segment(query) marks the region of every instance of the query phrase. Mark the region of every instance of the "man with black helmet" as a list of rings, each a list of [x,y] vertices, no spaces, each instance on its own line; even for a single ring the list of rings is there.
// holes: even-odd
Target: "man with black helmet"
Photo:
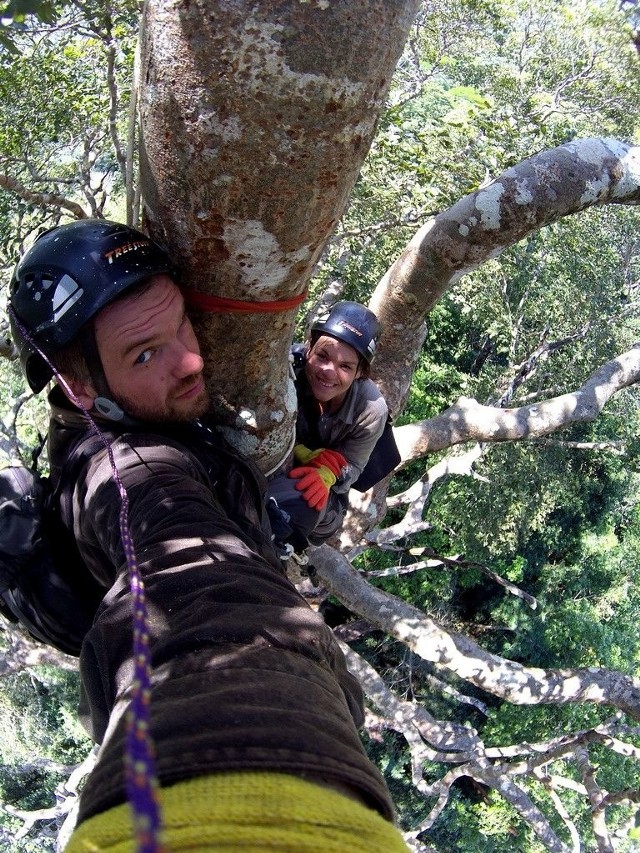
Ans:
[[[81,714],[88,731],[101,746],[97,764],[88,778],[80,800],[79,824],[66,850],[133,849],[127,793],[140,819],[145,850],[160,850],[153,837],[153,822],[138,803],[138,788],[156,768],[163,830],[169,850],[237,850],[241,835],[249,849],[334,850],[326,839],[338,837],[340,850],[389,852],[407,850],[392,823],[393,807],[383,780],[363,751],[356,728],[363,722],[362,694],[328,628],[298,594],[281,569],[264,508],[266,482],[252,464],[238,456],[197,420],[208,408],[198,344],[165,253],[140,231],[102,220],[82,220],[45,232],[21,260],[12,279],[9,311],[16,344],[31,388],[39,392],[55,374],[48,448],[53,480],[59,480],[62,521],[73,533],[84,562],[105,594],[81,651]],[[129,754],[126,717],[141,712],[133,696],[148,710],[156,764],[136,757],[136,734]],[[88,433],[98,431],[105,444],[85,458],[81,455]],[[148,689],[138,684],[140,657],[150,673]],[[132,772],[127,788],[122,764],[125,752]],[[144,627],[132,644],[132,623]],[[146,720],[132,730],[146,738]],[[141,578],[144,596],[132,581]]]
[[[304,364],[296,370],[298,409],[296,431],[295,464],[287,473],[275,475],[269,483],[269,494],[275,503],[270,506],[275,532],[296,551],[303,550],[308,543],[319,544],[339,530],[346,512],[348,492],[363,471],[385,427],[388,414],[386,402],[369,374],[380,332],[380,325],[374,313],[360,303],[341,300],[311,324],[310,338],[305,347]]]

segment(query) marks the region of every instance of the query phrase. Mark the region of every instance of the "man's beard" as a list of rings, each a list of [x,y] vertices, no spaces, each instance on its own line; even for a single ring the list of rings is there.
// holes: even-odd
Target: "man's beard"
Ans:
[[[153,423],[186,423],[201,417],[207,412],[209,405],[209,396],[204,388],[199,395],[190,401],[187,406],[177,404],[171,401],[166,402],[164,407],[159,410],[157,406],[146,405],[143,400],[133,399],[121,394],[112,394],[112,398],[123,410],[126,414],[138,420]],[[183,386],[185,391],[193,384],[194,376],[183,381]],[[175,392],[180,395],[180,387]]]

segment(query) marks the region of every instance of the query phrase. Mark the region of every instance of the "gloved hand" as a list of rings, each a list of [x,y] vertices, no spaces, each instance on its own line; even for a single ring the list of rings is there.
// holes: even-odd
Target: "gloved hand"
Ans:
[[[309,507],[318,511],[323,510],[328,501],[330,488],[336,481],[336,477],[326,466],[312,467],[307,465],[292,469],[289,473],[289,477],[297,479],[296,489],[302,492],[303,497]]]
[[[320,511],[326,506],[328,500],[330,488],[335,482],[343,467],[347,466],[347,461],[344,456],[337,451],[322,448],[313,452],[303,445],[297,445],[293,452],[297,460],[306,462],[305,465],[292,469],[289,473],[289,477],[300,480],[296,485],[296,489],[302,492],[305,500],[310,508]]]
[[[294,448],[294,456],[295,460],[303,465],[307,465],[309,461],[322,452],[323,448],[313,450],[302,444],[296,444]]]
[[[337,451],[329,449],[321,448],[315,450],[311,450],[301,444],[294,446],[294,456],[297,461],[305,465],[318,468],[316,467],[326,466],[337,478],[342,470],[348,463],[345,457]]]

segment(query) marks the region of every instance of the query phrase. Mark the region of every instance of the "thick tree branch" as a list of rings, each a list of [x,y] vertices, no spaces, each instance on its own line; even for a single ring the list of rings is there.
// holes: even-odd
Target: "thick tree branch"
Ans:
[[[591,702],[621,709],[636,719],[640,719],[640,682],[621,673],[598,668],[550,670],[524,666],[487,652],[467,637],[444,630],[417,608],[389,594],[370,586],[339,553],[326,545],[310,549],[310,557],[318,575],[330,591],[350,609],[398,640],[424,659],[432,661],[487,692],[517,705],[540,704],[565,704],[571,702]]]
[[[341,644],[350,670],[358,677],[368,698],[383,716],[369,716],[369,729],[374,738],[382,726],[395,730],[405,738],[411,759],[413,785],[427,799],[436,798],[427,818],[404,835],[409,844],[417,843],[419,835],[431,828],[447,806],[452,786],[460,778],[467,777],[493,789],[507,800],[536,833],[546,848],[557,853],[577,852],[581,849],[578,832],[557,791],[570,790],[584,800],[592,816],[599,851],[609,853],[613,850],[606,822],[606,806],[637,801],[640,792],[626,789],[611,793],[601,788],[595,780],[595,769],[589,759],[589,744],[601,744],[624,754],[636,751],[635,746],[620,741],[618,735],[636,736],[638,731],[621,723],[619,713],[595,728],[578,731],[542,742],[488,748],[473,729],[435,720],[417,701],[402,700],[391,691],[373,667],[346,645]],[[520,776],[543,785],[571,840],[570,849],[554,832],[547,816],[516,781]],[[457,765],[430,785],[424,777],[424,761]],[[582,778],[582,784],[569,776],[548,775],[548,767],[562,762],[575,764]]]
[[[535,155],[504,172],[489,184],[463,198],[425,224],[417,233],[380,282],[369,305],[381,319],[383,331],[380,353],[376,365],[376,377],[394,414],[401,410],[408,392],[415,359],[424,340],[424,318],[442,295],[453,283],[528,234],[544,226],[595,205],[640,203],[640,149],[611,139],[582,139]]]
[[[388,724],[403,734],[411,746],[419,745],[416,764],[425,758],[434,761],[467,761],[480,742],[477,733],[472,729],[453,723],[446,723],[435,720],[427,711],[416,703],[399,699],[385,684],[378,672],[359,655],[345,644],[341,643],[350,671],[358,677],[368,698],[385,714]],[[414,768],[414,782],[423,775]]]
[[[558,439],[540,438],[538,439],[532,439],[530,443],[545,446],[553,446],[576,450],[583,450],[594,451],[600,453],[609,453],[619,456],[624,456],[627,448],[626,442],[620,441],[565,441]]]
[[[0,174],[0,187],[15,194],[28,203],[44,207],[50,207],[67,210],[78,219],[86,218],[87,214],[80,205],[62,196],[52,193],[41,193],[30,190],[22,184],[17,179],[5,174]]]
[[[452,406],[434,418],[393,429],[403,462],[467,441],[493,442],[512,441],[543,437],[571,424],[595,420],[611,397],[620,391],[640,381],[640,344],[636,344],[632,349],[598,368],[577,391],[519,408],[503,409],[483,405],[470,398],[461,398]]]

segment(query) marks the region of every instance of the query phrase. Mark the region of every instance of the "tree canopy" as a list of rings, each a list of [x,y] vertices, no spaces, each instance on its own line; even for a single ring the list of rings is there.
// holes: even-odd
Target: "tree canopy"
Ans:
[[[640,785],[637,594],[638,324],[640,154],[636,113],[639,70],[636,3],[476,0],[368,3],[183,4],[154,0],[144,10],[139,67],[135,60],[139,11],[130,3],[9,4],[4,11],[0,60],[0,243],[5,285],[20,251],[40,228],[71,218],[99,215],[141,224],[172,250],[186,283],[212,295],[251,303],[307,298],[277,314],[216,312],[199,321],[217,422],[268,471],[287,453],[294,408],[288,379],[288,348],[320,301],[344,297],[368,302],[382,317],[384,333],[375,375],[394,413],[403,460],[394,477],[361,498],[352,493],[352,509],[340,540],[312,552],[312,576],[294,578],[335,629],[369,699],[368,748],[389,781],[406,837],[416,850],[633,850]],[[32,643],[14,625],[2,624],[2,726],[2,839],[12,851],[51,849],[78,780],[72,771],[89,749],[73,717],[74,662]],[[5,459],[27,458],[47,424],[42,401],[29,399],[13,362],[3,365],[1,450]]]

